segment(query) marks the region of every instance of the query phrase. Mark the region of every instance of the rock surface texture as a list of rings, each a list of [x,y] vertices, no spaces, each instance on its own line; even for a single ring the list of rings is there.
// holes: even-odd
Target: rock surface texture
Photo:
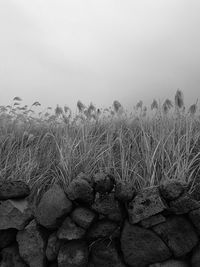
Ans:
[[[170,258],[171,254],[170,250],[165,244],[153,231],[141,228],[141,227],[133,225],[126,221],[124,227],[122,231],[121,242],[121,247],[124,257],[125,262],[132,267],[137,267],[139,266],[144,267],[151,263],[158,261],[163,261]]]
[[[39,204],[36,209],[36,219],[39,224],[49,229],[56,228],[59,226],[59,219],[71,212],[72,207],[72,203],[67,197],[63,190],[58,185],[54,185],[53,187],[46,192],[44,194]]]
[[[46,263],[45,251],[46,243],[44,239],[40,230],[39,230],[35,220],[33,220],[26,226],[24,230],[19,231],[17,235],[17,240],[19,247],[19,251],[22,258],[30,267],[37,267],[35,266],[41,267],[45,267]]]
[[[148,188],[138,193],[134,199],[130,202],[129,201],[128,209],[129,217],[129,221],[133,224],[140,222],[140,221],[150,217],[161,212],[166,209],[166,205],[165,204],[161,198],[159,192],[158,187],[151,187],[153,188]]]
[[[29,195],[30,193],[30,189],[28,185],[25,182],[21,181],[5,181],[0,183],[0,200],[14,199],[17,198],[23,198]]]
[[[81,173],[65,188],[55,184],[42,193],[36,202],[31,204],[28,200],[31,193],[28,185],[20,181],[1,183],[0,190],[0,267],[136,267],[200,267],[200,194],[199,185],[191,192],[187,191],[187,185],[174,180],[167,181],[160,185],[142,189],[138,192],[127,182],[114,180],[114,176],[100,172],[93,176]]]

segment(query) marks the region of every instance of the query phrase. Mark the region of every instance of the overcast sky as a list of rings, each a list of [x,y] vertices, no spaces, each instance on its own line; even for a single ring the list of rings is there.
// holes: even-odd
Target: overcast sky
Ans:
[[[43,106],[52,106],[68,104],[73,109],[79,99],[86,104],[92,102],[98,106],[110,106],[115,99],[120,101],[126,107],[131,107],[140,99],[147,104],[152,102],[152,98],[163,99],[167,97],[173,99],[175,93],[178,88],[184,92],[185,100],[188,104],[193,103],[200,95],[200,0],[33,0],[0,0],[0,104],[9,104],[16,95],[22,97],[25,104],[30,104],[34,101],[40,101]]]

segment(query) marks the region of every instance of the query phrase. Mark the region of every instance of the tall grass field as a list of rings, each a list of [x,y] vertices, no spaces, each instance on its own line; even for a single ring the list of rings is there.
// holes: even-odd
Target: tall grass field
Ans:
[[[57,106],[54,111],[50,106],[43,112],[37,114],[36,110],[40,103],[35,101],[31,107],[23,104],[21,98],[15,97],[11,105],[0,107],[0,180],[25,180],[35,190],[42,190],[56,181],[66,187],[79,173],[83,172],[92,177],[94,173],[101,171],[113,174],[116,179],[127,181],[131,183],[138,189],[158,184],[167,179],[176,179],[188,183],[191,188],[200,180],[200,118],[197,103],[185,109],[182,92],[178,90],[173,101],[166,99],[162,104],[153,99],[151,106],[147,107],[139,100],[132,113],[127,113],[118,101],[114,101],[111,108],[102,110],[97,108],[92,104],[86,106],[78,100],[76,113],[74,116],[68,106],[63,107]]]

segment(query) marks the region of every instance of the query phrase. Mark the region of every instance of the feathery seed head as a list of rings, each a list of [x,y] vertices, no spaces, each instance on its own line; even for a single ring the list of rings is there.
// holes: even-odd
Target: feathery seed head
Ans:
[[[13,101],[21,101],[23,100],[19,97],[15,97],[14,96]]]
[[[55,115],[58,116],[64,113],[63,112],[62,106],[61,108],[58,104],[55,110]]]
[[[151,110],[158,109],[158,104],[156,100],[154,99],[151,105]]]
[[[117,114],[119,111],[121,107],[122,109],[122,106],[119,101],[115,100],[113,103],[114,110]]]
[[[83,112],[84,108],[85,110],[85,106],[79,99],[77,103],[78,110],[79,112]]]
[[[194,115],[196,113],[197,109],[197,104],[196,103],[192,105],[191,105],[189,109],[189,113],[192,115]]]
[[[180,109],[183,108],[184,104],[183,95],[182,91],[178,90],[177,91],[175,97],[175,106]]]

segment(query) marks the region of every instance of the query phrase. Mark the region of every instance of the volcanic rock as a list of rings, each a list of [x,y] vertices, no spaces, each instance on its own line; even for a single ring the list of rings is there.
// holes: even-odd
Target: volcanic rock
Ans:
[[[139,222],[156,214],[161,212],[166,209],[166,205],[165,204],[160,197],[158,187],[151,187],[145,189],[138,193],[134,199],[133,200],[129,202],[128,207],[129,220],[131,224],[134,224]]]
[[[102,240],[94,243],[91,247],[91,253],[90,251],[91,259],[91,264],[92,264],[96,267],[125,267],[124,262],[123,264],[122,260],[119,255],[118,252],[116,244],[112,241],[108,240]]]
[[[123,254],[125,263],[132,267],[145,267],[152,263],[163,261],[168,259],[171,257],[171,253],[168,248],[162,240],[152,231],[135,225],[131,225],[128,221],[126,221],[123,228],[121,238],[121,247]]]
[[[0,200],[4,200],[16,198],[24,198],[30,194],[30,189],[28,185],[24,182],[19,180],[13,181],[5,181],[7,180],[0,182]]]
[[[101,172],[97,173],[93,176],[93,179],[95,191],[100,193],[103,194],[111,192],[114,187],[115,181],[113,176],[112,175]]]
[[[57,236],[59,239],[70,240],[82,239],[85,234],[85,229],[82,228],[78,226],[74,223],[70,217],[67,217],[63,222],[61,226],[58,230],[57,232]]]
[[[109,237],[112,238],[118,237],[120,233],[119,230],[119,226],[114,222],[104,219],[102,220],[100,220],[94,223],[88,231],[87,235],[87,239],[91,240],[95,240],[96,239]]]
[[[71,212],[72,206],[72,202],[68,199],[66,195],[60,186],[56,184],[54,184],[52,188],[45,192],[38,205],[36,208],[35,214],[37,222],[43,226],[49,229],[53,229],[58,227],[60,223],[60,219],[65,215],[66,215]]]
[[[131,201],[136,194],[136,192],[134,188],[130,183],[123,181],[119,181],[116,183],[115,190],[115,196],[119,201],[126,202]]]
[[[66,193],[69,199],[74,201],[75,200],[80,202],[83,203],[91,204],[93,202],[94,198],[94,192],[92,187],[87,181],[87,180],[81,178],[77,178],[77,179],[72,180],[66,190]]]
[[[78,208],[74,209],[71,215],[72,220],[78,225],[81,227],[85,228],[85,229],[89,228],[91,224],[92,224],[96,217],[96,214],[91,210],[85,207],[76,207]]]
[[[86,244],[82,241],[72,241],[65,243],[61,244],[61,245],[58,256],[58,267],[87,267],[88,265],[88,249]]]
[[[119,221],[123,220],[122,208],[118,200],[116,199],[115,198],[114,193],[107,194],[103,195],[101,195],[97,193],[93,205],[90,207],[95,211],[103,215],[109,219],[115,221]]]
[[[185,184],[176,180],[169,180],[160,185],[159,189],[162,196],[164,198],[168,201],[169,200],[174,200],[178,198],[185,190]]]
[[[173,253],[175,257],[180,257],[185,255],[190,252],[197,243],[198,241],[198,237],[191,223],[185,218],[181,216],[172,217],[174,216],[166,218],[166,221],[153,227],[153,229],[169,247]]]
[[[0,230],[6,230],[4,229],[14,228],[18,230],[22,230],[28,223],[32,218],[34,216],[29,208],[27,199],[19,199],[13,200],[15,199],[11,200],[0,201]]]
[[[45,241],[43,236],[38,227],[35,220],[32,220],[25,228],[24,230],[18,231],[17,236],[16,238],[19,246],[19,252],[23,260],[31,267],[45,267],[46,265],[46,259],[45,255],[46,241]]]
[[[55,232],[54,232],[49,236],[47,245],[46,250],[46,256],[48,260],[49,261],[53,261],[57,259],[57,256],[59,251],[60,245],[60,241],[57,237],[57,233]]]
[[[2,262],[1,260],[0,266],[3,267],[28,267],[28,265],[24,262],[20,256],[17,244],[16,243],[11,246],[4,248],[1,252]]]

